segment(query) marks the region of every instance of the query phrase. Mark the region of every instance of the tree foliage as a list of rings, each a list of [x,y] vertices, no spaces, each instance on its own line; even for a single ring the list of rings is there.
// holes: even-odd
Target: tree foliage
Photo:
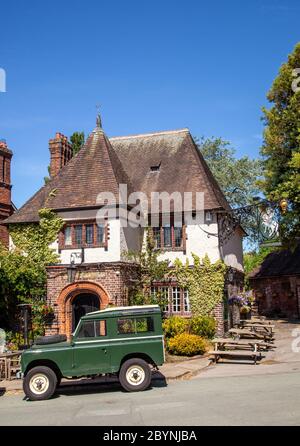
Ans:
[[[73,156],[77,154],[85,143],[85,136],[84,132],[74,132],[70,137],[70,139],[72,147],[73,152]]]
[[[257,182],[262,173],[261,161],[258,159],[252,159],[247,156],[236,158],[235,150],[231,147],[229,142],[219,138],[202,138],[196,142],[199,149],[230,204],[233,208],[244,206],[252,202],[253,198],[259,193]]]
[[[260,159],[252,159],[247,156],[236,158],[235,151],[230,145],[230,143],[220,138],[202,138],[196,142],[199,149],[228,201],[233,208],[237,208],[252,204],[255,198],[260,192],[258,181],[262,174],[262,164]],[[248,235],[248,242],[252,243],[256,243],[257,237],[257,227],[255,219],[251,215],[242,221],[242,225]]]
[[[260,183],[263,191],[269,199],[279,201],[283,198],[288,199],[289,204],[287,213],[282,217],[281,228],[281,237],[284,243],[289,246],[295,245],[300,236],[300,90],[299,85],[296,90],[292,85],[295,80],[295,69],[300,68],[300,43],[298,43],[293,51],[288,57],[288,61],[280,67],[279,72],[273,83],[271,88],[267,94],[267,98],[272,106],[268,109],[263,107],[265,129],[264,132],[264,140],[261,152],[264,158],[264,180]]]
[[[9,230],[14,244],[14,248],[10,250],[1,245],[0,250],[0,308],[2,315],[1,324],[10,325],[14,318],[17,303],[29,303],[36,304],[37,312],[39,307],[44,305],[46,290],[46,265],[60,261],[55,252],[49,247],[56,239],[63,222],[55,213],[48,209],[41,209],[39,212],[40,222],[33,224],[16,224],[10,225]]]

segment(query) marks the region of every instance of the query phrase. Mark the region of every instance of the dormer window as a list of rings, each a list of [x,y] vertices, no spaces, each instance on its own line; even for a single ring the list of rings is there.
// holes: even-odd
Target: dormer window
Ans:
[[[154,165],[153,164],[150,168],[150,171],[153,172],[157,172],[161,169],[160,168],[161,163],[158,164]]]

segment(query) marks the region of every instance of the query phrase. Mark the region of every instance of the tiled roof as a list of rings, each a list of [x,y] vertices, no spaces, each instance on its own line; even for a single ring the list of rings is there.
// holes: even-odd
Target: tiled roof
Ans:
[[[197,192],[204,192],[205,209],[231,209],[193,140],[188,129],[121,137],[116,137],[108,139],[101,129],[97,127],[88,138],[83,148],[61,170],[58,175],[53,178],[6,221],[6,223],[29,222],[38,221],[38,210],[43,207],[49,207],[55,210],[83,208],[88,208],[97,205],[97,197],[100,192],[113,192],[118,203],[118,184],[128,184],[128,193],[135,191],[143,191],[149,198],[151,192]],[[150,170],[155,166],[159,166],[158,170]]]
[[[256,279],[279,276],[288,275],[300,275],[300,243],[297,248],[293,251],[287,250],[276,251],[268,255],[263,262],[261,266],[252,271],[248,276],[252,279]]]

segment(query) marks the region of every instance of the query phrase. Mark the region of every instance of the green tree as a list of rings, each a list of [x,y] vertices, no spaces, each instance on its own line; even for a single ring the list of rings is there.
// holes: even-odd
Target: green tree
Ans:
[[[235,149],[231,147],[230,143],[219,137],[206,139],[202,137],[197,143],[199,149],[231,206],[234,208],[245,206],[253,203],[254,198],[261,192],[257,183],[262,174],[262,162],[258,159],[251,159],[247,155],[237,159]],[[250,216],[241,223],[249,237],[247,241],[255,243],[257,238],[257,228],[253,217]]]
[[[198,147],[230,204],[233,208],[244,206],[252,202],[253,197],[257,196],[259,189],[257,185],[257,181],[263,172],[260,159],[252,159],[247,156],[236,158],[236,153],[235,149],[231,147],[230,143],[219,137],[208,138],[206,139],[202,137],[197,143]]]
[[[77,154],[85,143],[85,137],[84,132],[74,132],[70,137],[70,139],[72,147],[73,152],[73,156]]]
[[[270,109],[263,107],[265,129],[263,144],[261,150],[264,160],[264,178],[260,185],[268,199],[278,201],[285,197],[288,201],[288,211],[282,216],[281,227],[281,237],[284,244],[288,246],[294,246],[300,236],[300,117],[300,92],[299,83],[295,77],[300,66],[300,43],[298,43],[293,51],[288,57],[287,62],[282,65],[266,97],[271,104]]]

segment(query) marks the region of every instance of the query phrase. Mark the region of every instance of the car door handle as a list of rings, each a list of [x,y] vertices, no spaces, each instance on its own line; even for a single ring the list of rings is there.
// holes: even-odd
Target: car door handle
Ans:
[[[107,349],[106,348],[102,348],[102,350],[103,350],[106,355],[107,353]]]

